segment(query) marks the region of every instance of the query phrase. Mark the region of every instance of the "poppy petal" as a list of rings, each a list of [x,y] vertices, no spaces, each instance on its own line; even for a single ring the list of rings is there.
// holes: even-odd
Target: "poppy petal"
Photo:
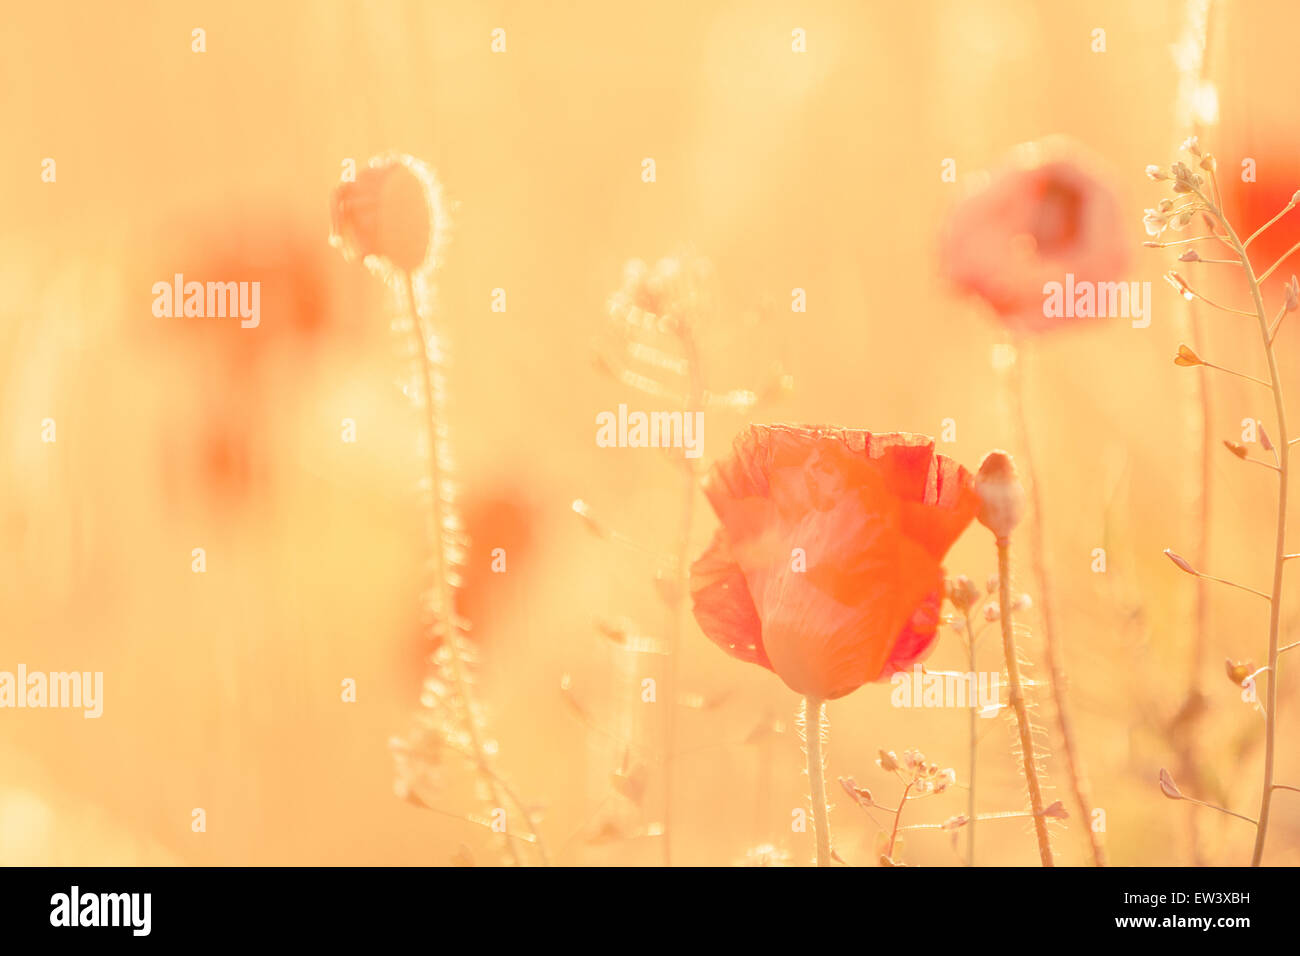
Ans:
[[[907,671],[926,657],[933,648],[937,639],[941,603],[940,592],[936,590],[925,597],[900,633],[880,678],[887,678],[900,671]]]
[[[690,584],[694,614],[703,632],[733,657],[772,669],[763,647],[761,623],[740,567],[730,552],[725,528],[719,528],[708,548],[690,567]]]

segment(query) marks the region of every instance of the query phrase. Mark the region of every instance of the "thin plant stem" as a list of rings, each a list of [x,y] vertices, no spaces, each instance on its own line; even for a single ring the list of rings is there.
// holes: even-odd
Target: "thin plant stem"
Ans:
[[[1047,572],[1044,523],[1045,515],[1026,409],[1024,375],[1020,368],[1025,349],[1017,348],[1017,359],[1012,365],[1013,401],[1020,434],[1020,458],[1023,463],[1033,519],[1029,524],[1030,550],[1037,587],[1045,650],[1058,726],[1063,746],[1065,762],[1073,796],[1080,809],[1094,865],[1101,867],[1106,865],[1105,851],[1099,836],[1090,825],[1093,805],[1075,734],[1071,709],[1068,700],[1063,656],[1055,624],[1054,609],[1049,576]],[[1001,611],[1008,617],[1008,602],[1003,598]]]
[[[1268,689],[1265,707],[1265,756],[1259,814],[1251,866],[1261,866],[1267,837],[1274,782],[1276,750],[1276,723],[1278,688],[1278,665],[1282,586],[1286,557],[1286,532],[1290,446],[1282,384],[1276,353],[1270,340],[1270,330],[1260,285],[1244,245],[1217,206],[1211,206],[1211,212],[1220,223],[1227,237],[1243,264],[1255,309],[1263,348],[1267,359],[1278,427],[1278,472],[1279,482],[1268,643]]]
[[[670,623],[668,630],[667,685],[664,692],[669,705],[665,725],[665,743],[663,773],[664,798],[662,845],[664,866],[672,866],[672,849],[673,795],[678,699],[677,686],[679,669],[678,662],[682,640],[685,598],[689,585],[689,551],[698,482],[695,472],[686,462],[681,492],[682,497],[675,556],[674,585],[669,604]],[[683,415],[692,415],[703,404],[703,389],[695,339],[689,327],[683,327],[680,334],[690,381],[688,393],[683,403]]]
[[[1188,669],[1186,693],[1176,721],[1178,729],[1175,741],[1182,776],[1199,783],[1203,776],[1200,757],[1197,750],[1198,728],[1205,713],[1204,666],[1209,645],[1210,613],[1210,582],[1197,578],[1192,619],[1192,645]],[[1196,476],[1193,492],[1194,524],[1192,550],[1196,567],[1208,566],[1212,507],[1213,403],[1212,385],[1206,375],[1190,376],[1191,403],[1195,409],[1188,417],[1195,434]],[[1215,11],[1215,0],[1205,0],[1202,19],[1198,21],[1195,5],[1189,5],[1188,31],[1199,54],[1189,77],[1193,89],[1199,90],[1209,73],[1211,48],[1210,40]],[[1208,347],[1205,315],[1193,301],[1187,309],[1187,329],[1194,350],[1203,351]],[[1197,814],[1187,814],[1187,826],[1192,862],[1203,865],[1202,834]],[[1193,135],[1199,137],[1203,131],[1199,114],[1184,103],[1176,122],[1180,126],[1189,125]],[[1210,170],[1216,198],[1220,196],[1217,174]]]
[[[816,864],[820,867],[830,866],[831,850],[822,747],[822,738],[824,702],[818,698],[807,695],[804,699],[804,725],[807,768],[811,791],[811,799],[816,839]]]
[[[1201,572],[1197,572],[1196,576],[1203,580],[1221,584],[1249,593],[1270,601],[1272,600],[1270,594],[1235,582]],[[1265,462],[1252,459],[1242,459],[1248,463],[1258,464],[1274,470],[1280,470],[1275,466],[1269,465]]]
[[[1202,772],[1195,744],[1197,728],[1204,710],[1203,667],[1209,642],[1210,582],[1198,577],[1195,587],[1191,652],[1188,671],[1186,695],[1181,712],[1186,718],[1178,745],[1181,774],[1191,780],[1200,782]],[[1208,564],[1211,507],[1211,486],[1213,443],[1213,425],[1211,383],[1206,375],[1191,376],[1192,401],[1197,411],[1193,414],[1197,451],[1194,509],[1195,515],[1192,550],[1197,568]],[[1190,303],[1188,324],[1194,350],[1205,347],[1205,322],[1195,303]],[[1202,863],[1201,832],[1197,814],[1188,814],[1188,828],[1192,859]]]
[[[1024,771],[1041,862],[1044,867],[1053,867],[1054,863],[1046,821],[1032,733],[1022,686],[1013,626],[1010,581],[1010,538],[998,537],[997,542],[1000,616],[1004,655],[1006,661],[1011,705],[1016,717]]]
[[[433,554],[439,609],[443,622],[443,637],[448,646],[452,679],[465,714],[464,719],[473,754],[473,761],[495,806],[502,805],[501,790],[489,765],[474,711],[474,707],[456,634],[457,624],[454,608],[454,599],[447,566],[445,503],[442,496],[443,480],[440,447],[437,394],[434,390],[429,351],[430,335],[416,302],[414,286],[410,272],[403,269],[400,273],[402,291],[412,324],[425,407],[428,448],[427,459],[429,474],[433,529]],[[522,860],[513,841],[506,839],[506,845],[514,865],[522,865]],[[520,809],[531,828],[532,822],[528,813]]]
[[[886,852],[886,856],[892,860],[894,855],[898,833],[900,828],[901,815],[908,799],[912,783],[910,780],[905,787],[894,817],[894,821],[889,840]]]
[[[968,734],[969,738],[968,775],[968,833],[966,863],[967,867],[974,867],[975,849],[975,825],[977,818],[975,810],[977,752],[978,737],[977,732],[978,702],[972,693],[968,717],[969,723]],[[966,633],[969,653],[969,670],[974,682],[976,671],[976,654],[975,635],[971,615],[969,609],[964,612]]]
[[[1269,383],[1256,377],[1212,363],[1202,361],[1202,366],[1206,368],[1217,370],[1237,377],[1265,387],[1271,387]]]
[[[1247,816],[1228,809],[1224,807],[1184,795],[1181,799],[1196,805],[1215,810],[1258,826],[1257,821]]]
[[[1258,229],[1241,244],[1243,248],[1248,247],[1255,239],[1283,217],[1297,205],[1293,202],[1289,202],[1280,212]]]

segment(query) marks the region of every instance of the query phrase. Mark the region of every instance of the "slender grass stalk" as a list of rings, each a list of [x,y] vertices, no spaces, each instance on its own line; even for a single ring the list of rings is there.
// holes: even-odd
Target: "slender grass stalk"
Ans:
[[[1016,717],[1025,776],[1041,862],[1044,867],[1053,867],[1054,863],[1046,819],[1043,813],[1044,807],[1031,727],[1021,681],[1019,662],[1014,636],[1010,581],[1010,539],[1004,536],[997,538],[1000,616],[1004,655],[1006,660],[1011,705]]]
[[[1098,833],[1090,826],[1093,804],[1074,728],[1072,712],[1068,698],[1064,660],[1055,621],[1053,597],[1047,567],[1044,524],[1045,516],[1026,409],[1024,377],[1021,367],[1026,350],[1018,345],[1016,360],[1011,364],[1012,398],[1020,434],[1020,460],[1024,467],[1033,519],[1030,523],[1030,550],[1038,592],[1037,598],[1042,624],[1045,652],[1059,732],[1072,793],[1079,807],[1094,865],[1101,867],[1106,865],[1105,851]],[[1003,615],[1009,613],[1005,598],[1002,603]]]
[[[669,609],[670,619],[668,635],[667,685],[665,689],[668,711],[666,718],[663,773],[664,799],[662,844],[664,866],[672,866],[672,842],[674,768],[676,749],[679,659],[686,611],[685,596],[689,588],[689,552],[698,484],[698,479],[689,461],[683,461],[682,497],[675,556],[674,583]],[[689,386],[683,404],[683,415],[692,415],[704,402],[702,379],[695,339],[689,326],[683,326],[678,333],[685,355]]]
[[[1209,642],[1210,582],[1198,577],[1195,588],[1192,622],[1192,642],[1184,701],[1179,713],[1182,719],[1177,742],[1180,774],[1200,787],[1202,779],[1201,765],[1196,749],[1197,729],[1204,711],[1203,671]],[[1195,410],[1189,417],[1196,439],[1196,480],[1192,490],[1194,512],[1192,552],[1196,568],[1208,565],[1210,541],[1212,455],[1214,451],[1213,428],[1213,400],[1209,376],[1195,374],[1192,378],[1190,401]],[[1199,351],[1205,347],[1204,316],[1195,303],[1189,303],[1187,325],[1192,347]],[[1188,814],[1188,831],[1192,860],[1198,865],[1202,863],[1201,832],[1198,815]]]
[[[969,741],[968,770],[968,833],[966,863],[967,867],[973,867],[975,859],[976,787],[977,743],[978,745],[977,725],[979,705],[976,695],[972,692],[968,717],[969,722],[968,733]],[[973,683],[977,672],[974,623],[969,608],[964,613],[966,634],[969,654],[969,670]]]
[[[811,799],[816,839],[816,864],[820,867],[830,866],[831,860],[831,849],[822,747],[822,736],[824,717],[824,702],[816,697],[809,696],[804,699],[803,716],[807,769],[811,790]]]
[[[1268,689],[1265,706],[1265,758],[1256,836],[1251,862],[1252,866],[1261,866],[1267,837],[1274,784],[1276,748],[1276,730],[1281,594],[1286,558],[1286,532],[1290,446],[1283,389],[1275,350],[1270,335],[1270,323],[1264,306],[1261,288],[1245,247],[1219,207],[1198,190],[1196,194],[1221,226],[1230,244],[1242,263],[1255,309],[1263,347],[1267,361],[1278,427],[1277,443],[1279,491],[1277,507],[1272,585],[1270,592],[1270,611],[1268,645]]]

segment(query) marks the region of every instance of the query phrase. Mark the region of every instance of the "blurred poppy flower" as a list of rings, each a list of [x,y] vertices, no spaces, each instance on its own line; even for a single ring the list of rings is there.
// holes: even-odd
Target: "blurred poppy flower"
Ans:
[[[1131,244],[1117,196],[1080,147],[1064,139],[1054,138],[1018,147],[1009,160],[953,208],[941,239],[940,256],[942,273],[958,287],[986,299],[1002,323],[1018,332],[1040,332],[1078,320],[1044,315],[1044,285],[1049,282],[1063,282],[1067,272],[1077,281],[1121,282]]]
[[[1243,240],[1288,207],[1300,186],[1300,137],[1287,132],[1269,136],[1255,135],[1252,142],[1242,144],[1241,149],[1256,164],[1251,178],[1245,180],[1230,169],[1220,176],[1225,213]],[[1256,275],[1260,275],[1287,253],[1300,237],[1300,213],[1293,212],[1256,237],[1250,244],[1250,256]],[[1278,294],[1280,286],[1288,281],[1300,259],[1293,256],[1267,280],[1270,295]]]
[[[694,613],[705,634],[733,656],[772,669],[797,693],[830,700],[912,665],[929,650],[936,636],[942,580],[941,559],[978,509],[969,472],[934,451],[932,439],[901,433],[877,435],[855,429],[776,425],[751,426],[736,439],[731,456],[713,467],[704,490],[722,523],[709,547],[690,569]]]

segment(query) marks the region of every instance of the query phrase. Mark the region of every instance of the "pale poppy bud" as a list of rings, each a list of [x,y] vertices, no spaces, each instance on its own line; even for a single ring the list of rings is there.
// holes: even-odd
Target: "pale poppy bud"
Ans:
[[[1012,458],[1006,452],[995,450],[985,455],[974,481],[975,490],[981,504],[976,518],[999,538],[1007,538],[1021,520],[1024,511],[1025,491],[1019,480]]]

